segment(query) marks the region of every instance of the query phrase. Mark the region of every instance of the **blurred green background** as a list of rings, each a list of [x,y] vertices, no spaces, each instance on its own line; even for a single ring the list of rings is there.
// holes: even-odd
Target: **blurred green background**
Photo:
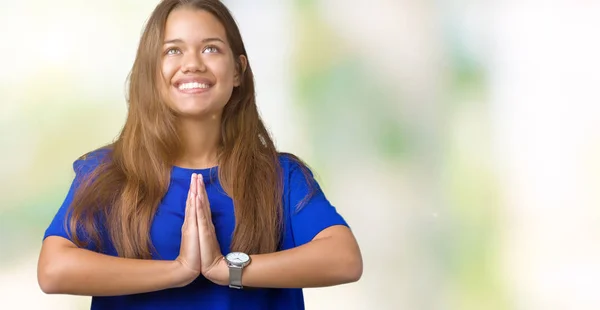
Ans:
[[[360,282],[337,287],[305,290],[307,309],[490,309],[598,309],[600,302],[594,288],[600,280],[600,193],[600,108],[599,101],[600,43],[596,34],[600,6],[592,2],[547,3],[540,1],[492,3],[488,1],[332,0],[224,0],[238,20],[255,74],[260,111],[281,150],[301,155],[313,168],[329,199],[348,220],[361,244],[365,262],[364,275]],[[0,5],[0,134],[0,190],[0,309],[87,309],[90,298],[43,295],[36,283],[36,265],[43,232],[62,201],[73,177],[72,162],[82,154],[114,140],[126,117],[125,80],[134,58],[142,26],[158,1],[2,1]]]

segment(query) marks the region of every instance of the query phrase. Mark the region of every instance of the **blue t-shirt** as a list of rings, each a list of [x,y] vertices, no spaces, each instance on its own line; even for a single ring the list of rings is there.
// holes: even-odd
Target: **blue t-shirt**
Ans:
[[[184,287],[132,295],[103,297],[93,296],[91,309],[211,309],[215,310],[236,309],[284,309],[289,310],[304,309],[304,305],[302,289],[288,289],[254,288],[240,290],[214,284],[200,275],[195,281]],[[225,193],[218,180],[217,168],[207,169],[187,169],[179,167],[172,167],[169,189],[158,208],[151,227],[151,241],[157,252],[155,259],[172,260],[179,255],[181,236],[181,229],[184,219],[185,203],[192,173],[198,173],[203,175],[212,213],[212,217],[217,237],[222,253],[228,254],[235,223],[233,201]],[[316,191],[307,203],[300,210],[295,207],[309,191],[309,184],[298,163],[283,155],[279,156],[284,179],[283,197],[284,219],[284,232],[281,250],[297,247],[310,241],[325,228],[335,225],[347,225],[344,219],[329,202],[313,177],[309,179]],[[74,162],[73,167],[76,173],[76,177],[62,205],[47,229],[44,236],[58,236],[70,239],[65,229],[64,221],[68,219],[67,211],[81,176],[90,172],[103,160],[109,159],[108,150],[99,150],[91,153],[84,159],[80,159]],[[107,233],[102,230],[105,254],[116,256],[116,252],[107,239]],[[97,250],[91,246],[89,250]]]

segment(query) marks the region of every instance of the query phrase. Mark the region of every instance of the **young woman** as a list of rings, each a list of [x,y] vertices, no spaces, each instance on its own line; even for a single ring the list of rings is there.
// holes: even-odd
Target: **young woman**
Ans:
[[[112,144],[89,153],[74,162],[76,176],[65,200],[45,233],[38,268],[38,281],[43,291],[50,294],[92,295],[92,309],[304,309],[302,288],[329,286],[357,281],[362,275],[362,259],[358,245],[346,222],[329,202],[306,166],[296,156],[277,152],[257,112],[252,72],[238,28],[228,9],[219,0],[164,0],[154,9],[142,37],[130,77],[128,117],[119,138]]]

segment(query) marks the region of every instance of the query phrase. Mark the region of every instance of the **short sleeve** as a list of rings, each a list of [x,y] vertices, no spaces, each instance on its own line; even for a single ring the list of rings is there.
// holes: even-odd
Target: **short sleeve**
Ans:
[[[99,151],[96,151],[80,158],[73,163],[73,168],[75,173],[75,177],[71,184],[66,196],[57,212],[51,221],[44,234],[43,239],[45,239],[50,236],[59,236],[72,241],[70,234],[68,232],[69,222],[71,217],[69,210],[75,194],[81,183],[98,165],[101,157]],[[92,243],[88,241],[88,249],[92,249],[93,247]],[[77,234],[82,238],[84,234]]]
[[[303,171],[304,167],[294,161],[289,161],[289,200],[288,211],[290,215],[292,232],[295,245],[299,246],[309,242],[318,234],[323,230],[329,227],[337,225],[349,226],[345,220],[327,198],[310,170]]]

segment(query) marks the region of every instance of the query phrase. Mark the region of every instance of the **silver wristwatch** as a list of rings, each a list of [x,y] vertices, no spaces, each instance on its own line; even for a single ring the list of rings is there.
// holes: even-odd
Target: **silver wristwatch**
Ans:
[[[243,268],[249,264],[251,260],[249,255],[241,252],[232,252],[227,254],[224,258],[229,268],[229,288],[243,289],[242,282],[242,274]]]

